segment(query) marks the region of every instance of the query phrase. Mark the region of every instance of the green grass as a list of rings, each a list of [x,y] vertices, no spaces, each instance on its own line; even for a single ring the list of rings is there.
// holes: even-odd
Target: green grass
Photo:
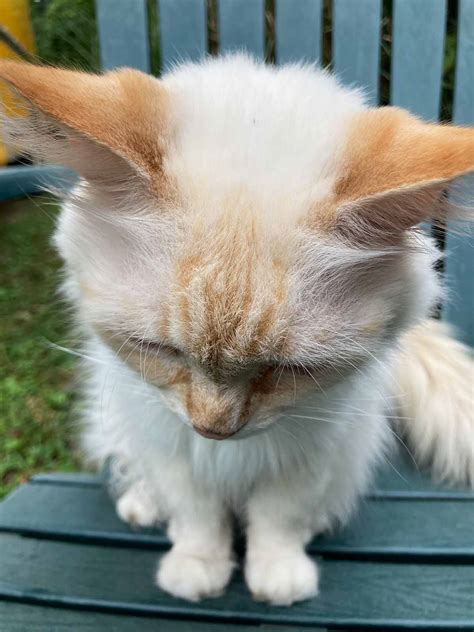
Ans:
[[[57,293],[60,263],[49,242],[58,208],[45,196],[31,200],[0,205],[0,498],[37,471],[56,470],[72,470],[78,467],[72,447],[73,428],[69,417],[73,396],[74,358],[51,347],[48,342],[64,343],[67,339],[69,327],[67,312]]]

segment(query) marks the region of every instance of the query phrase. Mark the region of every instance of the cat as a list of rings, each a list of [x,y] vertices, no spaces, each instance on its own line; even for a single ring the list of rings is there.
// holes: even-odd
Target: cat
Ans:
[[[425,122],[397,107],[369,108],[361,90],[344,88],[330,74],[307,65],[269,67],[241,54],[179,65],[160,80],[128,68],[97,75],[6,61],[0,63],[0,74],[22,99],[24,115],[6,122],[16,144],[38,158],[74,169],[82,177],[63,205],[53,241],[65,262],[64,294],[74,304],[85,339],[86,377],[85,452],[99,466],[110,459],[119,516],[130,523],[150,526],[166,521],[172,546],[157,569],[156,584],[173,595],[193,601],[222,594],[236,565],[231,541],[234,517],[246,531],[245,579],[254,598],[286,606],[318,594],[318,568],[304,551],[311,537],[347,521],[370,482],[375,465],[384,460],[397,432],[404,434],[419,464],[431,464],[436,477],[474,485],[474,427],[471,390],[472,361],[463,345],[451,338],[446,326],[428,318],[443,294],[434,265],[440,255],[432,239],[415,227],[424,220],[454,217],[445,192],[448,183],[474,169],[474,130]]]

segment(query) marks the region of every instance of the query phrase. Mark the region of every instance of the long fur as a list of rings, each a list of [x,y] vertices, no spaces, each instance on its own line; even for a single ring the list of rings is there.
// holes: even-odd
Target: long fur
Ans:
[[[398,386],[395,392],[398,399],[400,414],[398,425],[401,431],[406,437],[417,462],[422,466],[431,467],[434,476],[439,480],[452,483],[463,482],[474,488],[474,365],[471,351],[461,343],[455,340],[448,326],[432,320],[419,324],[401,338],[401,352],[395,364],[396,368],[395,376]]]
[[[374,467],[385,459],[394,441],[388,417],[398,415],[395,431],[403,433],[420,464],[432,464],[436,477],[473,485],[472,361],[464,348],[427,317],[443,295],[434,266],[439,254],[433,241],[414,228],[420,220],[439,215],[444,184],[472,168],[471,132],[424,124],[398,109],[370,110],[359,91],[343,89],[328,73],[297,65],[274,69],[240,55],[181,66],[159,81],[128,71],[93,78],[68,72],[0,65],[0,72],[44,114],[16,121],[16,140],[44,158],[74,167],[83,179],[64,204],[54,241],[66,264],[65,294],[75,306],[86,341],[83,351],[86,378],[83,444],[88,458],[98,466],[110,459],[118,513],[124,520],[148,526],[165,520],[173,546],[156,573],[159,586],[177,596],[194,600],[222,593],[233,571],[232,518],[236,517],[247,534],[245,577],[254,596],[274,604],[290,604],[318,593],[318,570],[303,549],[313,535],[347,521],[370,482]],[[111,113],[95,117],[94,103],[110,103]],[[57,94],[66,86],[64,109]]]

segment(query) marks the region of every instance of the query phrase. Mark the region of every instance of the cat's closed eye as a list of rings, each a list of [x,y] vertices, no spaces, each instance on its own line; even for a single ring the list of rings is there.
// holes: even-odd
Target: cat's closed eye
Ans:
[[[271,364],[267,366],[273,370],[278,374],[288,373],[297,376],[307,376],[311,377],[319,374],[326,373],[331,370],[334,366],[323,362],[316,364],[308,364],[301,362],[280,362],[278,363]]]
[[[166,344],[161,341],[154,340],[131,335],[127,338],[127,344],[144,353],[159,353],[167,356],[171,358],[178,358],[183,355],[181,351],[174,346]]]

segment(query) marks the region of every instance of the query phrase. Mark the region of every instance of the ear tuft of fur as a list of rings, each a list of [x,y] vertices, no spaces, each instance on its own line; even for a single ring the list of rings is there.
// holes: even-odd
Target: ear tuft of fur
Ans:
[[[429,320],[415,327],[402,337],[401,348],[396,367],[397,400],[400,414],[397,424],[407,441],[416,461],[422,466],[429,466],[437,480],[455,484],[466,484],[474,489],[474,363],[472,354],[468,348],[451,337],[449,327],[437,321]]]

